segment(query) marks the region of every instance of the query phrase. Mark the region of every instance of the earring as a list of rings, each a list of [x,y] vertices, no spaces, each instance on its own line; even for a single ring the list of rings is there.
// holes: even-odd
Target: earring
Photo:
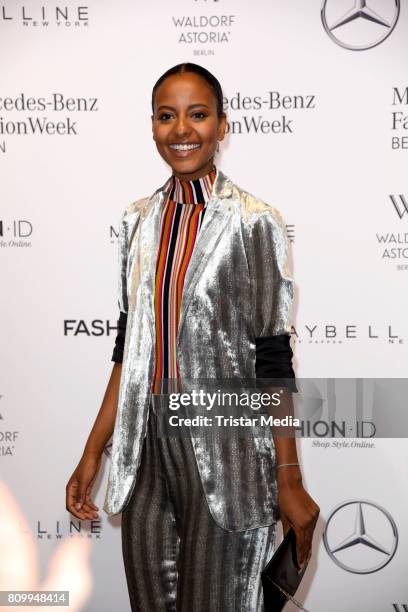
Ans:
[[[217,153],[219,153],[220,147],[220,141],[217,140],[217,145],[216,149]]]

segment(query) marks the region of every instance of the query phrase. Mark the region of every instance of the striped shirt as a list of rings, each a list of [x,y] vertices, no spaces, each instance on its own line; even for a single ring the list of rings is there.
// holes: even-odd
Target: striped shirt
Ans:
[[[173,381],[180,377],[176,354],[177,335],[184,281],[195,243],[203,221],[207,204],[211,196],[212,188],[218,171],[214,167],[207,175],[194,180],[181,179],[173,175],[161,212],[161,224],[160,239],[156,266],[155,289],[155,329],[156,333],[155,356],[155,367],[152,384],[153,393],[167,392],[174,387]],[[167,381],[171,381],[168,387]]]

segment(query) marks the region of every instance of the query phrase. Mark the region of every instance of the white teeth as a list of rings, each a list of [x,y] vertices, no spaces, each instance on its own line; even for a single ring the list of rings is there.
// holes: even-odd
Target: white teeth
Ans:
[[[177,150],[191,150],[200,147],[200,144],[173,144],[168,146],[170,146],[170,148]]]

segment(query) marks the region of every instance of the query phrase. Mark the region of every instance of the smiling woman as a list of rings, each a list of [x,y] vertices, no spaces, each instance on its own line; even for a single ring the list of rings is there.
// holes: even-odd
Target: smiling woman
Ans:
[[[186,62],[170,69],[157,80],[152,93],[152,133],[158,152],[173,170],[169,179],[149,197],[134,201],[122,214],[119,242],[119,311],[118,332],[112,359],[115,363],[101,408],[80,462],[67,484],[66,508],[80,519],[96,517],[98,509],[91,500],[92,486],[98,471],[102,452],[113,431],[112,458],[104,508],[110,516],[122,512],[122,550],[131,606],[133,612],[263,612],[261,573],[273,552],[277,518],[281,519],[286,534],[291,526],[295,531],[299,564],[304,564],[310,556],[312,536],[319,509],[303,487],[294,438],[274,436],[268,427],[265,437],[203,436],[166,437],[158,435],[160,396],[179,389],[180,379],[206,381],[272,379],[280,390],[280,417],[293,411],[291,391],[296,391],[289,336],[293,283],[287,264],[288,248],[285,225],[279,211],[239,187],[213,164],[215,152],[227,128],[220,83],[206,68]]]
[[[213,165],[213,159],[218,142],[224,139],[226,127],[226,116],[222,109],[222,95],[219,91],[216,80],[211,84],[199,74],[192,72],[174,72],[170,70],[157,82],[153,90],[152,105],[153,110],[152,121],[153,138],[160,154],[167,163],[172,167],[174,175],[187,180],[193,180],[208,173]]]

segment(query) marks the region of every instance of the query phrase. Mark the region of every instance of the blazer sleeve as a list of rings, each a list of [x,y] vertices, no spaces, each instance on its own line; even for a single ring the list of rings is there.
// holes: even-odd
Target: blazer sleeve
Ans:
[[[127,285],[127,271],[128,249],[128,237],[129,233],[128,214],[128,208],[122,215],[120,220],[118,242],[118,297],[119,317],[117,323],[117,334],[111,361],[118,363],[122,363],[126,331],[128,306]]]
[[[276,385],[284,386],[297,393],[297,388],[292,363],[293,353],[290,346],[291,314],[293,295],[293,282],[288,263],[289,249],[285,223],[279,212],[271,206],[256,215],[251,224],[249,256],[249,266],[254,307],[253,322],[256,346],[256,378],[273,378]]]

